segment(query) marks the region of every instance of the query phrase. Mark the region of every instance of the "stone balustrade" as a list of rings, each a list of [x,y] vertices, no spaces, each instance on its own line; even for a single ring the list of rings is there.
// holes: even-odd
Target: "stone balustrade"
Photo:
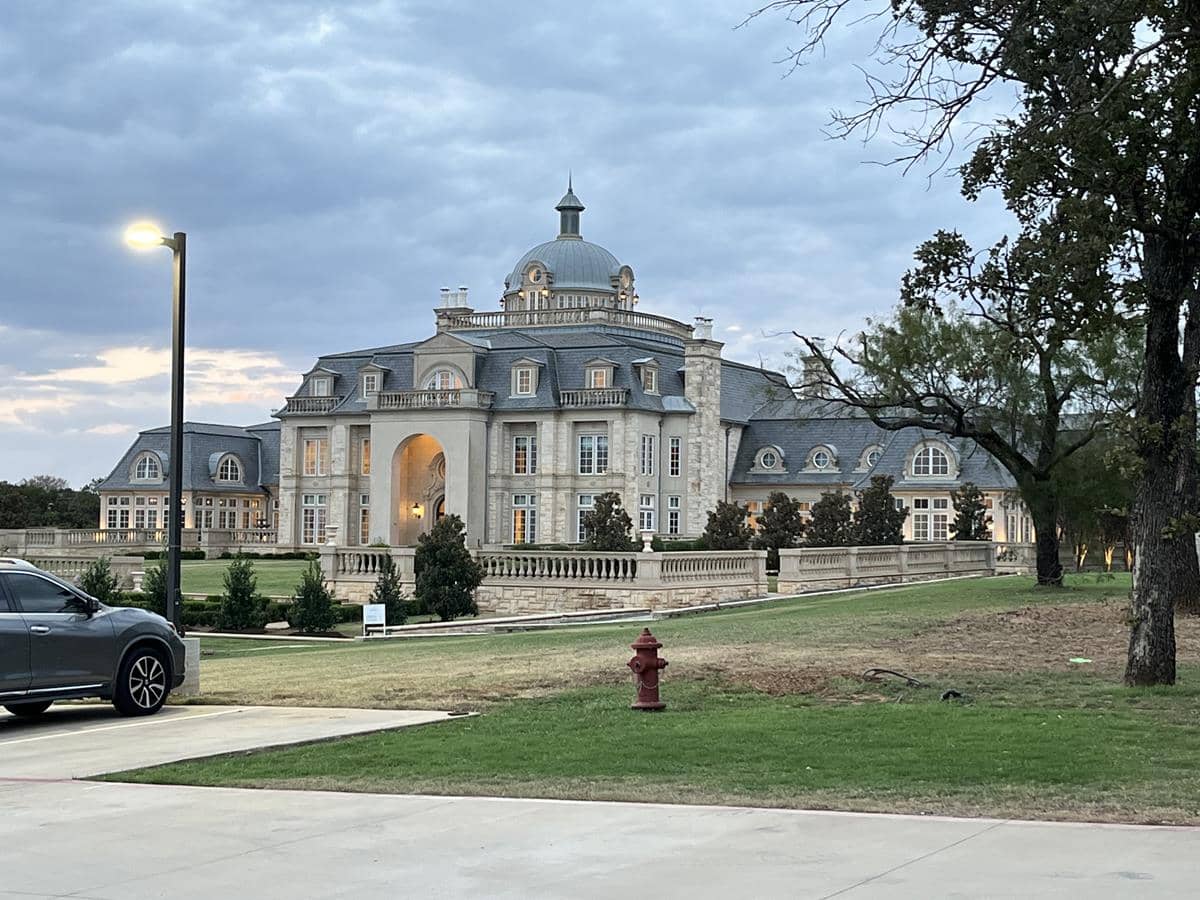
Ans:
[[[25,555],[32,550],[58,556],[79,552],[92,558],[110,554],[117,549],[132,553],[162,550],[167,540],[166,529],[98,529],[16,529],[0,530],[0,554]],[[181,547],[186,550],[204,550],[208,553],[235,552],[242,547],[269,552],[278,547],[278,532],[272,528],[250,529],[184,529],[181,533]]]
[[[695,332],[693,327],[667,317],[632,310],[603,307],[577,307],[560,309],[483,311],[455,315],[438,310],[438,331],[457,331],[487,329],[546,327],[570,325],[592,325],[601,324],[663,333],[682,340],[690,340]]]
[[[563,408],[607,408],[622,407],[627,404],[629,393],[628,389],[608,388],[569,389],[560,391],[560,403]]]
[[[995,544],[988,542],[949,542],[945,543],[916,543],[888,546],[781,549],[778,588],[779,593],[799,593],[816,590],[925,580],[955,576],[996,574]]]
[[[27,554],[22,557],[39,568],[52,573],[68,581],[76,583],[89,566],[96,560],[97,556],[81,555],[68,556],[64,555],[43,556],[36,554]],[[111,573],[117,577],[121,590],[135,589],[134,573],[143,570],[144,562],[140,556],[117,555],[108,557]]]
[[[489,409],[494,401],[494,392],[465,389],[393,391],[367,395],[367,409],[380,411],[405,410],[455,409],[460,408]]]
[[[996,550],[996,574],[1031,574],[1037,572],[1036,549],[1036,543],[1016,543],[996,542],[995,546]]]
[[[476,596],[481,612],[504,615],[614,608],[676,608],[730,600],[766,596],[766,551],[672,553],[511,550],[475,550],[471,552],[485,574]],[[348,548],[328,546],[321,548],[322,572],[338,599],[364,603],[374,587],[386,556],[391,554],[406,590],[415,587],[414,548]]]
[[[302,396],[288,398],[285,406],[281,412],[287,415],[313,415],[328,414],[343,401],[344,397],[340,396]]]

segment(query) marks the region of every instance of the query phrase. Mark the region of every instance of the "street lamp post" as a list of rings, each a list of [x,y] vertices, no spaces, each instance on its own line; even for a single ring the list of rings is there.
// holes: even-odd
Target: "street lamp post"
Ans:
[[[171,412],[168,469],[169,474],[167,582],[166,587],[166,617],[177,630],[181,630],[180,602],[181,570],[180,563],[183,519],[182,498],[185,317],[186,263],[186,234],[178,231],[171,237],[164,237],[159,228],[151,223],[137,223],[126,231],[126,242],[138,249],[148,249],[164,245],[173,251],[172,363],[171,372]]]

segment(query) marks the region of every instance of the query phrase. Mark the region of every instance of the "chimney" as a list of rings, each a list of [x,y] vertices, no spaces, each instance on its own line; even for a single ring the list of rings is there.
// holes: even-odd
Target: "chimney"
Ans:
[[[695,318],[693,338],[697,340],[712,340],[713,324],[713,319],[709,317],[701,317],[699,316]]]
[[[458,301],[457,305],[464,308],[468,307],[468,287],[460,285],[458,289]]]
[[[800,357],[801,367],[800,383],[796,387],[796,395],[803,399],[813,399],[819,395],[826,373],[825,367],[818,355],[810,352]],[[823,353],[823,343],[818,339],[813,339],[815,344]]]
[[[440,308],[448,308],[451,306],[450,297],[450,287],[440,287]]]
[[[441,333],[452,329],[458,319],[470,315],[473,311],[468,304],[468,287],[460,286],[457,290],[453,290],[448,287],[441,287],[440,292],[439,308],[435,309],[437,332]]]

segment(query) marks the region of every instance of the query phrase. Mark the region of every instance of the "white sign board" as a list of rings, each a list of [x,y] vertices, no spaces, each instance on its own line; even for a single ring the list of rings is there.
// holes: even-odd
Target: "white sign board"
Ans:
[[[386,604],[366,604],[363,608],[363,631],[365,635],[370,627],[379,627],[386,630]]]

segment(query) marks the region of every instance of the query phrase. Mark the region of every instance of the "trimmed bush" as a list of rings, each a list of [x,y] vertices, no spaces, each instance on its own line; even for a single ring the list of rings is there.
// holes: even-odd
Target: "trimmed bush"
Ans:
[[[416,594],[422,608],[446,621],[466,615],[477,615],[478,609],[473,596],[483,577],[483,570],[471,556],[465,545],[464,525],[458,516],[451,514],[438,521],[430,532],[420,536],[414,559],[416,575]]]
[[[295,598],[290,606],[288,620],[290,625],[303,633],[321,633],[331,631],[338,622],[337,607],[324,582],[319,563],[314,560],[307,567],[297,588]]]
[[[592,551],[629,551],[638,549],[641,545],[631,537],[632,522],[628,513],[622,508],[620,496],[614,492],[606,492],[595,496],[593,508],[583,515],[582,523],[585,536],[585,548]]]
[[[700,540],[701,549],[716,550],[744,550],[749,548],[754,531],[747,522],[749,511],[747,506],[722,500],[708,513],[705,531]]]
[[[180,560],[203,560],[207,558],[205,550],[181,550],[180,555]],[[166,550],[158,551],[147,551],[141,554],[144,560],[153,560],[166,559],[168,554]]]
[[[224,630],[241,631],[262,629],[267,624],[267,600],[257,592],[257,582],[252,561],[243,557],[237,557],[231,563],[223,577],[224,588],[218,620],[218,627]]]
[[[402,588],[399,574],[390,553],[385,555],[376,584],[368,601],[373,604],[383,604],[386,608],[386,620],[389,625],[403,625],[407,620],[408,607],[407,597]]]
[[[768,570],[779,571],[779,550],[796,546],[808,526],[798,501],[781,490],[769,493],[767,504],[758,520],[759,532],[754,538],[752,544],[755,549],[766,550],[768,554],[766,564]]]
[[[894,482],[893,476],[878,475],[871,478],[869,487],[858,493],[858,505],[853,514],[853,533],[856,544],[863,546],[899,545],[903,543],[903,524],[908,514],[907,508],[897,508],[896,499],[890,492]]]
[[[86,593],[107,605],[112,605],[119,596],[120,592],[120,580],[111,570],[109,557],[102,556],[90,563],[79,579],[79,587]]]
[[[149,566],[145,569],[142,585],[143,594],[148,604],[146,608],[164,617],[166,616],[167,580],[166,563],[165,559],[160,559],[156,565]]]

